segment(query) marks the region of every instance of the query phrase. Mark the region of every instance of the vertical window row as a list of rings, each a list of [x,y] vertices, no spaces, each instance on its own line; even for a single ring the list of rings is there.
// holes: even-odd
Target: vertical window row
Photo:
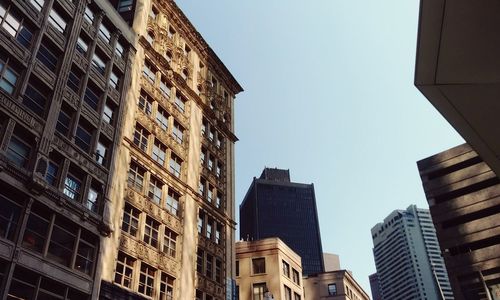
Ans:
[[[205,198],[206,201],[214,206],[218,209],[223,209],[225,205],[224,197],[223,192],[215,187],[203,177],[200,177],[199,185],[198,188],[198,192],[201,196]]]
[[[219,258],[202,249],[198,248],[197,253],[197,271],[199,275],[202,275],[221,284],[223,283],[224,273],[223,275],[224,270],[221,258]]]
[[[222,245],[224,241],[224,225],[206,212],[200,208],[198,215],[198,220],[197,224],[199,236],[203,236],[219,245]]]

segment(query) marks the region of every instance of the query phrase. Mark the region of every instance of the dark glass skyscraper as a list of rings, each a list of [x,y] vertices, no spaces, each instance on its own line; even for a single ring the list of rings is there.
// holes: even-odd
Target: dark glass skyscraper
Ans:
[[[271,237],[278,237],[302,257],[303,275],[324,272],[321,239],[313,184],[291,183],[288,170],[273,169],[265,168],[260,177],[254,179],[240,207],[240,238],[246,240],[256,240]]]

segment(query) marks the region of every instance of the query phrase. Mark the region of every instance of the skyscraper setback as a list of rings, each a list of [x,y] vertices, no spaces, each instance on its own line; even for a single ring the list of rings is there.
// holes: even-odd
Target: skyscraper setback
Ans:
[[[290,174],[288,170],[265,168],[259,178],[254,178],[252,183],[240,207],[240,238],[244,240],[257,240],[272,237],[279,237],[302,258],[303,274],[306,275],[324,272],[324,267],[321,240],[314,188],[312,184],[295,183],[290,181]]]
[[[170,0],[96,0],[82,1],[60,0],[7,0],[0,3],[0,299],[142,299],[222,299],[231,293],[234,270],[234,141],[234,98],[243,89],[175,3]]]
[[[378,285],[381,298],[386,300],[407,299],[426,299],[430,300],[453,299],[453,294],[450,286],[446,269],[441,254],[429,210],[417,208],[413,205],[404,210],[395,210],[385,218],[383,223],[376,224],[371,230],[374,246],[373,250],[378,279]]]

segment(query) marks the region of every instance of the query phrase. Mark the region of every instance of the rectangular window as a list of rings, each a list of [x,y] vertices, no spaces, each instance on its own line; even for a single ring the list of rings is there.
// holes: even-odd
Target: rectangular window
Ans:
[[[154,83],[156,75],[156,71],[152,68],[150,63],[146,61],[143,68],[143,75],[152,83]]]
[[[89,232],[83,229],[81,229],[76,258],[75,259],[75,269],[79,271],[88,275],[92,274],[95,257],[96,248],[97,240],[95,236]]]
[[[6,155],[8,160],[17,166],[22,168],[26,167],[28,163],[30,158],[31,148],[31,144],[29,141],[25,140],[21,137],[25,136],[24,132],[16,128],[9,142]]]
[[[124,53],[124,49],[122,45],[118,41],[115,46],[115,53],[119,58],[123,58]]]
[[[92,57],[92,65],[96,70],[98,73],[104,76],[106,67],[106,64],[97,53],[94,53]]]
[[[216,258],[215,261],[215,281],[219,283],[222,283],[222,264],[221,260]]]
[[[175,105],[180,112],[184,113],[185,111],[185,101],[182,95],[177,94],[175,100]]]
[[[221,245],[222,243],[222,239],[223,225],[217,222],[216,225],[215,240],[216,244]]]
[[[253,296],[252,300],[264,300],[264,294],[267,289],[266,284],[264,283],[255,283],[254,285],[253,283],[253,288],[252,292]]]
[[[157,271],[148,265],[142,262],[141,265],[139,281],[139,285],[138,292],[147,296],[153,296],[155,273]]]
[[[328,284],[328,295],[332,295],[333,296],[337,295],[337,287],[335,283],[331,283],[333,284]]]
[[[291,289],[287,286],[285,284],[284,288],[285,294],[285,300],[292,300],[292,294]]]
[[[47,168],[47,172],[45,178],[48,184],[49,184],[53,186],[57,186],[57,175],[58,177],[59,164],[52,160],[50,160]]]
[[[176,254],[176,244],[177,234],[165,227],[164,242],[163,248],[163,252],[172,257],[175,258]]]
[[[71,124],[72,114],[72,110],[69,105],[68,105],[64,102],[63,102],[58,118],[56,126],[56,130],[63,135],[66,136],[68,135]]]
[[[0,88],[7,93],[11,95],[15,92],[14,91],[18,77],[19,77],[18,72],[16,72],[14,68],[7,63],[6,63],[1,60],[0,61]],[[5,58],[0,58],[3,59]]]
[[[160,293],[160,300],[173,300],[174,298],[174,292],[173,294],[175,278],[167,274],[162,272],[161,274]]]
[[[100,139],[96,147],[96,154],[95,152],[96,158],[96,162],[101,165],[106,166],[107,166],[108,161],[107,160],[108,151],[109,147],[109,142],[101,140]]]
[[[2,208],[0,211],[0,238],[8,239],[9,240],[14,241],[16,234],[18,225],[23,207],[23,205],[18,203],[15,199],[9,199],[3,196],[0,196],[0,207]]]
[[[44,5],[44,0],[30,0],[30,2],[38,12],[42,12],[41,11]]]
[[[56,217],[52,230],[50,237],[50,240],[47,257],[56,262],[71,268],[71,258],[72,260],[74,246],[77,240],[77,236],[78,230],[75,225],[69,222],[63,218]]]
[[[284,275],[289,278],[290,276],[290,267],[288,263],[283,260],[282,261],[283,275]]]
[[[217,192],[216,201],[215,205],[217,208],[221,208],[222,206],[222,192],[218,191]]]
[[[114,282],[124,287],[128,288],[132,288],[133,271],[134,269],[135,259],[132,258],[126,255],[119,251],[116,267],[115,276]]]
[[[149,185],[149,189],[148,196],[150,200],[159,205],[162,199],[162,191],[163,183],[157,179],[151,176]]]
[[[82,78],[82,74],[80,70],[77,67],[73,66],[72,67],[68,77],[68,81],[67,83],[68,87],[76,93],[78,94],[80,90],[80,79]]]
[[[142,151],[147,152],[148,140],[149,133],[146,129],[142,127],[137,123],[136,124],[136,128],[134,134],[134,139],[133,141],[135,145],[139,147]]]
[[[292,267],[293,281],[293,282],[297,284],[298,285],[300,285],[300,275],[298,271],[293,268]]]
[[[110,75],[109,82],[109,84],[112,88],[117,89],[118,89],[120,79],[119,75],[116,74],[115,71],[112,71]]]
[[[47,237],[49,231],[49,227],[51,220],[51,215],[48,211],[44,206],[39,205],[35,204],[32,208],[27,222],[26,229],[24,233],[22,245],[41,254],[44,249]]]
[[[132,0],[119,0],[117,9],[119,13],[120,12],[127,12],[132,10],[133,9],[133,5],[134,1]]]
[[[212,185],[210,184],[209,184],[207,192],[207,198],[208,202],[212,203],[214,196],[213,189],[214,189]]]
[[[256,258],[252,259],[252,270],[253,274],[261,274],[266,272],[265,263],[265,258]]]
[[[80,121],[77,127],[75,138],[75,143],[79,148],[88,153],[89,153],[91,145],[93,131],[94,131],[90,124],[86,121],[84,119],[80,119]]]
[[[198,249],[197,252],[197,262],[196,260],[197,266],[197,272],[201,274],[203,273],[203,265],[204,251],[200,249]]]
[[[168,211],[177,217],[180,195],[171,188],[169,188],[169,189],[166,202],[166,207],[167,211]]]
[[[208,159],[208,163],[207,167],[211,172],[213,169],[213,167],[214,163],[211,157]]]
[[[181,173],[181,169],[182,161],[179,157],[172,153],[171,156],[169,165],[169,169],[170,173],[174,175],[175,177],[180,178]]]
[[[197,225],[198,229],[198,233],[201,235],[203,231],[205,217],[205,213],[201,210],[200,209],[198,216],[198,221]]]
[[[167,150],[166,146],[162,144],[159,140],[155,139],[154,146],[153,144],[152,158],[161,165],[163,166],[165,162],[166,156],[166,150]]]
[[[222,165],[221,163],[217,163],[216,172],[217,179],[218,178],[220,178],[222,174]]]
[[[206,157],[207,156],[206,153],[207,152],[205,148],[202,148],[200,154],[200,160],[202,165],[205,165]]]
[[[171,87],[170,87],[163,78],[162,81],[160,83],[160,90],[163,96],[167,98],[170,98]]]
[[[79,199],[81,190],[82,182],[78,177],[69,173],[66,177],[65,182],[63,193],[72,200],[78,201]]]
[[[125,205],[125,206],[122,225],[122,231],[126,232],[131,235],[135,237],[137,236],[138,229],[139,223],[139,219],[140,211],[128,204]]]
[[[41,43],[37,55],[37,59],[51,71],[55,73],[57,69],[58,61],[58,59],[61,55],[60,51],[56,48],[56,46],[51,43],[48,39],[44,38]]]
[[[182,144],[183,140],[183,136],[184,128],[176,121],[174,121],[174,126],[172,131],[172,135],[176,141],[180,144]]]
[[[95,16],[94,18],[94,13],[88,6],[85,8],[85,12],[84,16],[85,20],[86,20],[91,24],[93,24]]]
[[[3,28],[23,46],[26,48],[29,48],[31,42],[33,29],[32,31],[31,26],[27,26],[24,19],[20,17],[20,16],[17,12],[13,11],[12,6],[5,8],[3,3],[0,7],[0,22]]]
[[[104,107],[102,115],[102,119],[107,123],[111,125],[113,125],[114,121],[114,117],[115,105],[109,102],[106,102]]]
[[[213,279],[213,256],[210,254],[206,253],[205,268],[205,276],[211,279]]]
[[[134,188],[140,191],[142,191],[143,187],[144,177],[145,171],[135,163],[132,162],[128,173],[128,184]]]
[[[93,109],[97,111],[99,106],[100,98],[100,96],[102,93],[98,87],[93,84],[89,82],[85,90],[84,100],[86,104],[87,104]]]
[[[148,96],[144,93],[141,93],[141,95],[138,101],[138,105],[139,109],[143,111],[146,115],[150,116],[152,111],[152,100],[150,100]]]
[[[236,276],[240,276],[240,267],[239,260],[236,260],[236,268],[235,273],[236,271]]]
[[[110,42],[111,36],[110,32],[106,26],[102,23],[101,23],[99,27],[99,31],[98,34],[108,45]]]
[[[206,230],[205,235],[207,239],[212,239],[213,229],[213,224],[214,220],[213,219],[209,217],[207,223],[205,224],[206,226]]]
[[[164,130],[167,130],[168,126],[168,119],[169,115],[168,114],[165,110],[158,106],[158,110],[156,116],[156,121],[159,126]]]
[[[88,42],[85,41],[82,37],[78,37],[76,45],[76,50],[84,56],[86,56],[86,54],[88,50]]]
[[[64,34],[65,30],[67,26],[67,22],[64,19],[57,11],[52,8],[49,14],[49,22],[56,30],[62,34]]]
[[[200,178],[198,193],[201,195],[204,195],[205,193],[206,180],[204,178]]]
[[[99,191],[103,189],[102,188],[95,180],[92,180],[91,187],[90,187],[87,195],[87,199],[85,204],[86,208],[95,213],[98,213],[99,209]]]
[[[158,241],[159,223],[153,219],[148,216],[146,219],[143,240],[146,243],[156,248],[158,247]]]

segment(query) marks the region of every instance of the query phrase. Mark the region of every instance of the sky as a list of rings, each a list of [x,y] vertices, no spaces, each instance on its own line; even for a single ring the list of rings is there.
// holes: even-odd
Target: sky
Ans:
[[[240,140],[236,144],[236,202],[238,207],[254,176],[258,177],[265,166],[290,170],[292,182],[314,183],[321,231],[323,251],[340,255],[341,267],[352,271],[355,278],[370,296],[368,276],[376,271],[372,253],[371,228],[395,209],[404,209],[412,204],[428,208],[415,162],[460,144],[464,141],[413,85],[419,4],[418,0],[313,0],[309,1],[287,0],[210,0],[176,0],[179,6],[246,91],[237,95],[235,106],[235,132]]]

